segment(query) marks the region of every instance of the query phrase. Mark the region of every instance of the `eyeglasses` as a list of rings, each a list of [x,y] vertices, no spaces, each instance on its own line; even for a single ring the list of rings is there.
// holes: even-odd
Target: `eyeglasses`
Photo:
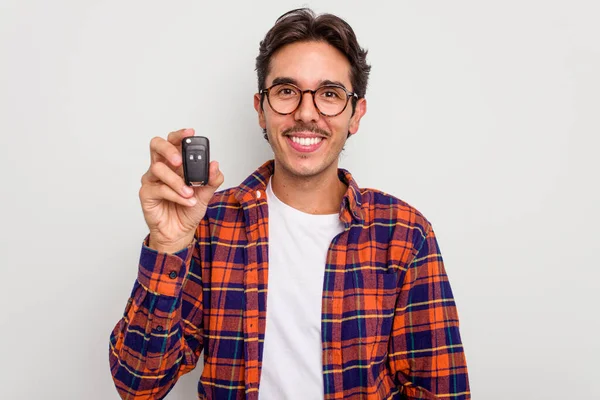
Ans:
[[[258,91],[262,95],[266,95],[268,103],[273,110],[279,114],[286,115],[293,113],[299,108],[305,93],[311,93],[314,105],[321,115],[332,117],[339,115],[346,109],[348,102],[350,98],[358,99],[358,95],[352,92],[348,92],[345,88],[339,85],[331,84],[325,85],[320,87],[315,90],[303,90],[292,84],[285,83],[281,84],[275,84],[268,88]]]

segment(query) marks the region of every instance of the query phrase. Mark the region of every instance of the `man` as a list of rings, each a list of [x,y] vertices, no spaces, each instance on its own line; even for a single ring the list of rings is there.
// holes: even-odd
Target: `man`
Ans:
[[[155,138],[151,141],[151,166],[143,178],[139,196],[150,233],[142,246],[138,276],[123,316],[110,337],[110,364],[116,386],[123,399],[163,399],[180,376],[193,369],[204,349],[204,367],[198,390],[201,399],[470,399],[466,364],[455,305],[431,224],[416,210],[400,200],[378,191],[359,188],[349,172],[338,168],[338,157],[348,137],[356,133],[366,109],[365,91],[370,68],[350,26],[334,15],[315,16],[311,10],[301,9],[282,15],[261,43],[257,64],[259,91],[254,97],[259,123],[274,152],[274,161],[268,161],[237,187],[214,193],[224,180],[216,162],[211,163],[208,186],[191,190],[183,183],[179,143],[195,131],[188,129],[170,133],[167,139]]]

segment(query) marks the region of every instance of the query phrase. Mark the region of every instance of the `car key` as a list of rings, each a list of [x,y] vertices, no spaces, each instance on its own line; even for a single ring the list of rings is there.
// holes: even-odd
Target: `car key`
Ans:
[[[194,187],[206,185],[208,183],[210,158],[209,151],[209,142],[208,138],[200,136],[190,136],[192,137],[187,137],[182,140],[182,158],[183,162],[184,178],[186,185]]]

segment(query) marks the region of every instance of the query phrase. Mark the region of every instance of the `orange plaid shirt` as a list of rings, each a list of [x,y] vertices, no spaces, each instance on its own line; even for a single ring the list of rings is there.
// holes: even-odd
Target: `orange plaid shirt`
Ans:
[[[327,254],[322,302],[322,356],[325,399],[470,399],[466,361],[460,336],[457,310],[434,233],[429,222],[414,208],[394,197],[376,190],[359,188],[348,171],[339,168],[338,177],[349,186],[341,204],[339,216],[346,229],[332,240]],[[112,374],[117,390],[123,399],[163,399],[179,377],[193,369],[204,350],[204,367],[198,389],[199,399],[258,399],[268,288],[268,208],[265,193],[267,183],[274,171],[274,162],[269,160],[239,186],[215,193],[204,218],[198,226],[193,244],[175,254],[159,253],[147,247],[148,237],[142,246],[138,276],[123,315],[111,334],[109,355]]]

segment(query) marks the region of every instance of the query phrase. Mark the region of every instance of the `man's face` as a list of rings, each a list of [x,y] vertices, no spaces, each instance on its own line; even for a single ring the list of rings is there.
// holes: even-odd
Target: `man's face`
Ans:
[[[342,113],[334,117],[322,116],[316,108],[310,93],[305,93],[297,110],[290,115],[281,115],[274,111],[265,97],[262,110],[259,93],[254,96],[254,106],[258,113],[260,126],[267,131],[269,142],[273,150],[277,166],[293,176],[306,178],[316,176],[330,170],[337,170],[337,162],[349,132],[353,134],[357,132],[360,119],[366,111],[366,101],[362,98],[358,102],[353,116],[351,99]],[[270,87],[274,82],[286,81],[294,84],[303,90],[316,89],[326,82],[337,82],[343,85],[349,92],[353,91],[350,80],[350,64],[341,52],[327,43],[311,41],[289,44],[278,50],[271,59],[270,70],[265,82],[266,87]]]

